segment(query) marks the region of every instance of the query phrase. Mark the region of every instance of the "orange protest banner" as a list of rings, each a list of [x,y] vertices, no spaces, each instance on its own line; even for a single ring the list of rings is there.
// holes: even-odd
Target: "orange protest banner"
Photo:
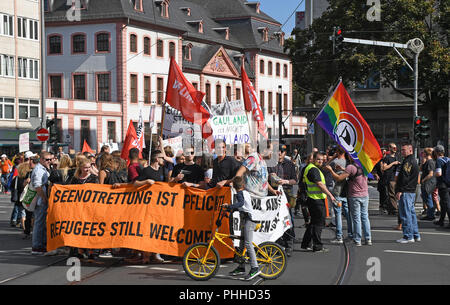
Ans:
[[[198,242],[208,242],[216,227],[215,223],[220,205],[231,202],[231,190],[227,187],[204,190],[184,187],[180,184],[157,182],[151,186],[136,188],[131,185],[115,189],[109,185],[97,184],[69,185],[53,185],[50,196],[47,219],[47,247],[48,251],[64,246],[98,249],[109,248],[128,248],[175,256],[182,256],[187,248],[191,245]],[[224,247],[218,249],[222,258],[232,257],[232,252]],[[219,232],[229,233],[229,223],[225,220]]]

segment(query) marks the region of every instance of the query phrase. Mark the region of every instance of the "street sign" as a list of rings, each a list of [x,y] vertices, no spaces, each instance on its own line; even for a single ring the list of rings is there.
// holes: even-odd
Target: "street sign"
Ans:
[[[49,138],[49,131],[47,129],[43,128],[42,128],[37,131],[37,139],[42,142],[44,142],[48,140]]]

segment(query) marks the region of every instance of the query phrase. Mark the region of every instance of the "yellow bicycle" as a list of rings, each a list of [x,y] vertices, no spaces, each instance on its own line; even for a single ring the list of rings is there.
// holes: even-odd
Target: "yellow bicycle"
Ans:
[[[215,241],[217,240],[235,253],[235,260],[240,262],[249,260],[245,247],[242,252],[229,245],[223,240],[227,238],[234,239],[240,239],[244,237],[239,236],[219,233],[218,231],[222,223],[222,219],[227,213],[221,205],[218,217],[216,221],[217,226],[215,232],[211,240],[207,243],[197,243],[190,246],[185,252],[183,258],[183,267],[186,274],[194,280],[205,281],[215,276],[219,269],[220,263],[220,257],[218,252],[213,246]],[[265,279],[276,279],[285,271],[287,264],[286,255],[284,249],[274,242],[264,242],[258,245],[254,244],[257,259],[261,272],[259,276]],[[259,229],[260,225],[259,223],[254,231]]]

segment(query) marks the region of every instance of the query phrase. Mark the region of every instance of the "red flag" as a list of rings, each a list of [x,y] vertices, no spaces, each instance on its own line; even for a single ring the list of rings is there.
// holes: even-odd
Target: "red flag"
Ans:
[[[124,142],[121,155],[121,158],[128,161],[129,150],[133,148],[138,148],[140,152],[138,157],[142,158],[142,147],[139,147],[138,142],[138,138],[132,120],[130,120],[130,121],[127,132]]]
[[[201,118],[201,125],[203,126],[209,118],[210,116],[209,112],[201,104],[205,93],[196,90],[194,86],[185,78],[181,70],[175,61],[173,57],[171,57],[165,102],[174,108],[180,111],[183,117],[189,122],[196,123],[196,119]],[[202,115],[197,118],[196,114]]]
[[[212,138],[212,129],[209,124],[208,119],[210,118],[210,114],[208,110],[202,106],[202,100],[205,94],[203,92],[196,90],[194,86],[186,79],[173,57],[171,57],[165,102],[174,108],[180,111],[183,117],[188,121],[202,126],[202,138],[207,139],[212,149],[214,145]]]
[[[243,92],[244,99],[244,103],[246,111],[251,111],[253,118],[257,123],[259,133],[267,139],[268,137],[266,131],[266,127],[264,121],[264,116],[256,97],[257,96],[255,90],[252,85],[245,71],[244,66],[241,66],[241,76]]]
[[[82,149],[82,153],[86,152],[93,153],[91,154],[95,153],[93,151],[88,144],[84,138],[83,148]]]

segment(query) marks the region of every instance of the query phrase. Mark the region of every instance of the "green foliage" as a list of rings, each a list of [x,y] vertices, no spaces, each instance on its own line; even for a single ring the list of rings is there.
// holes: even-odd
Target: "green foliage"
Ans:
[[[289,51],[294,67],[294,80],[300,89],[305,88],[313,93],[312,99],[316,101],[324,99],[324,93],[335,85],[339,77],[343,78],[344,84],[348,85],[352,82],[364,82],[372,72],[378,71],[382,74],[381,83],[383,87],[392,86],[395,81],[406,82],[412,80],[413,72],[398,73],[406,65],[393,48],[349,43],[343,43],[343,50],[333,56],[333,44],[329,37],[333,35],[333,27],[340,26],[343,31],[345,38],[355,38],[391,42],[405,43],[414,38],[419,38],[424,42],[425,48],[420,54],[419,61],[419,84],[421,101],[436,106],[446,104],[449,84],[450,56],[449,39],[450,1],[398,0],[381,0],[381,21],[367,21],[366,14],[369,6],[365,5],[365,1],[343,0],[330,0],[328,10],[319,18],[314,21],[311,28],[303,30],[293,30],[296,38],[287,40],[286,47]],[[400,49],[404,56],[413,65],[412,51]],[[406,96],[412,96],[411,90],[402,90],[393,88]]]

